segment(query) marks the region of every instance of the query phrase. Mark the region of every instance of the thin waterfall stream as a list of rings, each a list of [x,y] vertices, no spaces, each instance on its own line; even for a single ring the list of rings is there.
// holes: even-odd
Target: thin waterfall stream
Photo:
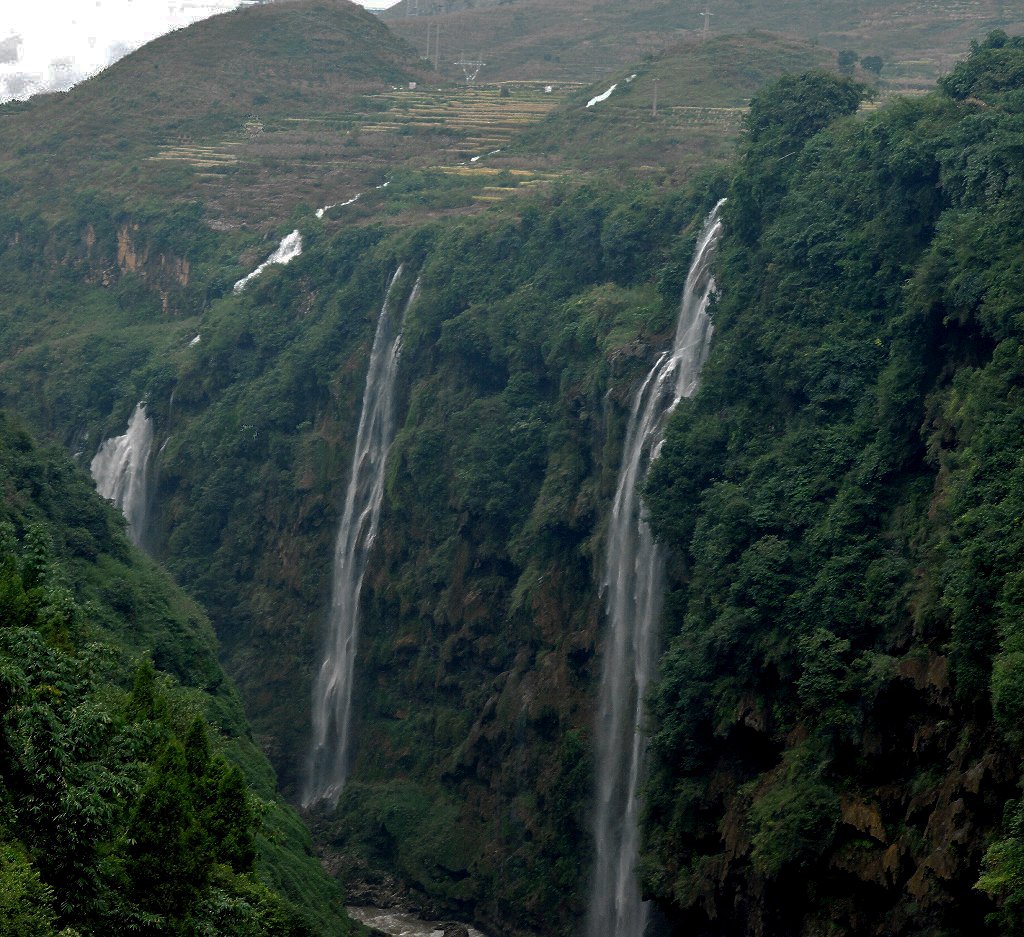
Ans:
[[[140,402],[136,406],[124,435],[104,440],[90,464],[90,471],[99,494],[114,503],[122,512],[127,520],[129,537],[136,546],[140,546],[145,535],[148,518],[150,459],[154,438],[154,424],[145,411],[145,405]]]
[[[639,493],[649,465],[663,441],[667,418],[680,400],[695,393],[710,344],[713,329],[706,309],[714,290],[712,266],[722,229],[720,214],[724,199],[711,212],[698,239],[682,297],[673,347],[662,355],[637,390],[633,400],[608,530],[604,580],[606,596],[607,628],[596,731],[597,797],[594,827],[595,861],[586,928],[587,937],[642,937],[649,921],[649,904],[642,901],[637,872],[640,834],[638,793],[643,774],[646,739],[643,724],[645,698],[656,667],[664,587],[665,558],[646,521]]]
[[[401,348],[401,333],[404,316],[418,298],[420,285],[417,279],[400,318],[393,315],[393,293],[404,269],[400,265],[389,282],[372,346],[349,482],[335,547],[331,598],[324,658],[314,685],[312,716],[312,740],[306,785],[302,799],[304,808],[323,801],[335,804],[348,774],[353,674],[359,627],[359,599],[368,556],[377,530],[384,487],[386,458],[395,434],[394,393]]]

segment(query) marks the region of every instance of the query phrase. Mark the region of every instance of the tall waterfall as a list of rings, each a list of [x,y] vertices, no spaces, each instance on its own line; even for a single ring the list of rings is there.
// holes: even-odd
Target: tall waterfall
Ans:
[[[700,235],[685,286],[673,346],[658,360],[636,392],[629,419],[615,498],[609,523],[604,582],[608,623],[596,734],[597,798],[594,829],[595,865],[587,922],[587,937],[643,937],[650,908],[641,898],[636,866],[639,847],[639,787],[643,773],[646,740],[643,729],[644,700],[656,667],[658,633],[663,601],[665,558],[644,517],[639,491],[649,465],[661,445],[667,418],[680,399],[695,393],[713,330],[706,309],[714,288],[711,267],[722,228],[719,217],[723,199],[710,214]]]
[[[90,468],[98,493],[121,509],[128,523],[128,534],[133,543],[140,545],[146,529],[149,494],[148,490],[150,459],[154,436],[153,421],[146,415],[144,404],[138,403],[130,419],[126,434],[105,440],[91,462]]]
[[[360,592],[369,552],[377,530],[384,485],[386,458],[395,432],[394,389],[400,354],[402,321],[395,321],[392,311],[392,293],[403,271],[400,265],[389,284],[373,341],[349,482],[335,548],[331,599],[325,655],[314,686],[312,720],[313,735],[303,805],[307,807],[321,801],[336,802],[347,777],[353,672],[358,638]],[[405,306],[406,313],[419,296],[418,279]]]

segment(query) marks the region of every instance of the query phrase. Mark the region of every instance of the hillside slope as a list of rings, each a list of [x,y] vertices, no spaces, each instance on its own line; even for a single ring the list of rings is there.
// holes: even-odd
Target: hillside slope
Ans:
[[[350,934],[352,926],[342,911],[340,894],[318,867],[299,819],[277,796],[272,770],[253,743],[236,693],[217,663],[215,639],[205,615],[154,564],[129,546],[121,530],[121,520],[63,454],[37,448],[23,431],[0,412],[0,766],[0,926],[6,934],[51,935],[64,926],[81,935],[133,932],[274,935]]]
[[[753,32],[714,38],[703,44],[682,44],[666,49],[574,93],[542,121],[526,129],[500,156],[488,161],[490,165],[516,165],[518,160],[539,161],[547,168],[600,174],[611,179],[639,178],[668,187],[683,185],[697,174],[723,165],[733,158],[750,98],[765,84],[785,74],[834,68],[834,54],[818,46],[772,34]],[[612,89],[609,96],[591,105],[591,101]]]
[[[0,163],[4,199],[12,209],[34,206],[34,193],[49,192],[44,211],[51,219],[85,190],[117,196],[129,190],[136,205],[148,199],[174,200],[201,197],[227,219],[249,218],[286,217],[300,200],[324,188],[330,192],[366,182],[374,167],[335,163],[338,150],[346,147],[347,118],[364,96],[421,77],[413,50],[394,37],[378,19],[348,0],[290,0],[224,13],[157,39],[65,94],[48,95],[0,107]],[[326,177],[314,180],[301,164],[314,162]]]

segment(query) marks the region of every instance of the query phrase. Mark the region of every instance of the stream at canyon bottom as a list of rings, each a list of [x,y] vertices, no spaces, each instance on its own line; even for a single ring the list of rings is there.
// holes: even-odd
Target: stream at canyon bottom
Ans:
[[[375,930],[393,937],[444,937],[447,928],[449,933],[454,933],[453,926],[455,922],[445,921],[428,922],[401,911],[362,906],[351,906],[346,909],[352,918]],[[480,931],[468,925],[463,925],[466,933],[471,937],[488,937]]]

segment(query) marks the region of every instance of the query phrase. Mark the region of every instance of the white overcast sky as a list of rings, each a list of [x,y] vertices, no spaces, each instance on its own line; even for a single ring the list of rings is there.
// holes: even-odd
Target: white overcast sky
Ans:
[[[95,73],[129,51],[171,30],[240,5],[240,0],[0,0],[0,102],[45,90],[63,90],[75,82]],[[391,5],[392,0],[359,0],[363,6],[371,8]]]

